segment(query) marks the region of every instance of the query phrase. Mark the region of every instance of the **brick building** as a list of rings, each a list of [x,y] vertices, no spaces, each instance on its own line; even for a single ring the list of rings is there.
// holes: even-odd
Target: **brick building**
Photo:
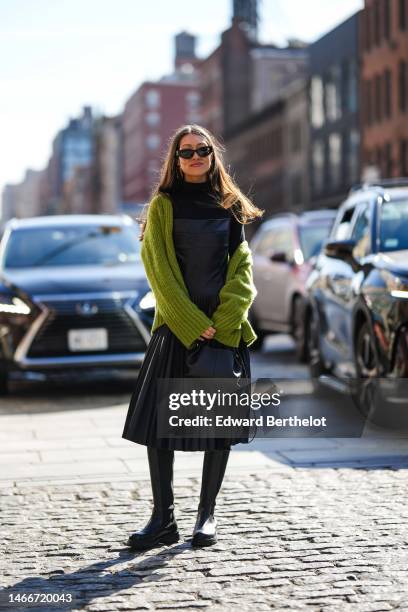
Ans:
[[[224,131],[224,118],[223,99],[224,91],[222,61],[222,48],[220,44],[201,64],[199,70],[199,78],[201,105],[200,111],[202,124],[210,130],[217,138],[221,137]]]
[[[310,108],[310,158],[311,196],[313,207],[336,207],[347,193],[351,185],[360,179],[360,142],[359,97],[358,33],[359,14],[358,12],[310,45],[310,82],[309,86]]]
[[[360,16],[361,37],[360,42],[361,72],[361,96],[363,107],[361,127],[362,131],[362,156],[363,172],[367,172],[369,168],[374,169],[375,173],[383,177],[408,176],[408,0],[366,0],[364,9]]]
[[[283,143],[285,163],[284,186],[284,203],[287,209],[294,212],[299,212],[310,206],[310,175],[309,171],[310,129],[308,119],[309,110],[308,101],[308,80],[301,78],[289,85],[282,92],[285,102],[283,130]]]
[[[306,74],[308,57],[307,50],[297,43],[284,48],[279,48],[274,45],[262,45],[254,37],[254,25],[245,23],[245,13],[234,14],[231,27],[222,33],[220,45],[199,65],[199,79],[201,94],[201,109],[202,123],[218,137],[228,138],[229,133],[235,132],[238,125],[246,121],[251,115],[261,111],[272,103],[280,98],[282,89]],[[240,7],[234,3],[234,9]]]
[[[3,190],[2,197],[1,229],[6,222],[13,217],[22,218],[32,217],[41,214],[42,210],[41,199],[41,187],[44,175],[44,170],[37,170],[27,169],[23,179],[20,183],[14,184],[6,184]]]
[[[113,117],[102,117],[97,120],[95,124],[94,135],[94,149],[95,153],[94,158],[93,176],[94,200],[94,212],[102,214],[115,214],[118,210],[121,199],[121,182],[122,152],[122,116],[118,115]]]
[[[252,116],[238,126],[235,131],[230,131],[226,143],[227,162],[231,164],[234,176],[243,191],[253,198],[255,204],[265,210],[263,220],[278,210],[286,208],[288,204],[285,200],[285,173],[287,166],[285,157],[284,136],[285,104],[283,100],[279,100],[263,110],[263,111]],[[247,235],[251,236],[260,221],[256,221],[248,226]]]
[[[230,132],[226,140],[226,161],[230,163],[235,178],[244,192],[249,194],[256,205],[265,210],[262,221],[277,212],[284,211],[298,212],[310,206],[309,160],[308,90],[307,80],[299,79],[282,90],[280,98],[236,127],[235,131]],[[248,227],[247,236],[251,236],[261,221],[256,221]]]
[[[122,181],[124,202],[144,202],[149,198],[151,191],[159,176],[159,170],[170,138],[175,129],[186,123],[195,123],[200,121],[199,108],[199,91],[195,80],[191,74],[186,79],[176,73],[173,79],[163,79],[157,82],[144,82],[126,103],[123,113],[123,170]]]
[[[185,123],[199,123],[201,118],[200,113],[200,96],[195,67],[197,60],[191,36],[184,32],[176,36],[175,72],[155,82],[144,82],[125,104],[122,120],[123,146],[123,159],[122,190],[124,203],[144,203],[150,196],[151,191],[158,178],[162,161],[167,149],[169,139],[174,131]]]

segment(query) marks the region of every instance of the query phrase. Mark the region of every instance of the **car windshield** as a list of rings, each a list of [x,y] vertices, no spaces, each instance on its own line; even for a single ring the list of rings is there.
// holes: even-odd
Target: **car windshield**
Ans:
[[[328,236],[334,220],[330,218],[311,224],[304,225],[299,227],[299,235],[300,243],[303,254],[305,260],[308,260],[315,256],[319,253],[323,242]]]
[[[140,243],[138,237],[137,226],[127,226],[105,225],[78,225],[53,227],[27,228],[12,231],[6,247],[4,262],[4,268],[11,268],[15,269],[32,267],[53,266],[102,265],[117,265],[135,262],[140,260]]]
[[[379,238],[380,244],[379,251],[390,251],[408,249],[408,199],[395,199],[387,202],[385,201],[381,204],[380,223],[380,233]]]

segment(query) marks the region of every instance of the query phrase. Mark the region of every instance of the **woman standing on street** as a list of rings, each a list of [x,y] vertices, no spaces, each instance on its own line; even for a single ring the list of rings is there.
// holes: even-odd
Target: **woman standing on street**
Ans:
[[[249,347],[257,338],[247,318],[249,308],[257,294],[252,277],[252,256],[244,234],[244,224],[264,214],[238,188],[223,165],[220,145],[206,129],[196,125],[187,125],[178,130],[173,137],[162,168],[160,181],[148,206],[141,233],[141,255],[149,283],[157,302],[151,336],[130,402],[122,438],[147,446],[147,451],[154,504],[151,518],[145,527],[129,537],[128,544],[134,550],[144,550],[156,545],[178,542],[179,534],[174,514],[173,479],[174,450],[205,451],[198,513],[192,540],[192,546],[209,546],[217,541],[214,511],[216,498],[222,484],[231,446],[240,440],[217,438],[157,438],[157,406],[156,387],[158,378],[184,378],[187,352],[197,340],[210,340],[214,346],[238,348],[244,368],[245,378],[251,378]]]

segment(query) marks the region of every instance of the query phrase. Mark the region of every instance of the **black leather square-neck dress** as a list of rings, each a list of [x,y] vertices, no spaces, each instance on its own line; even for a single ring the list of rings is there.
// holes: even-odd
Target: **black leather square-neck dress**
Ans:
[[[231,212],[220,205],[208,181],[201,183],[182,182],[169,193],[173,209],[173,237],[176,254],[191,300],[211,318],[219,303],[219,293],[225,282],[228,263],[228,254],[232,256],[239,244],[245,239],[244,226],[237,221]],[[153,332],[146,351],[130,401],[122,437],[133,442],[158,448],[189,451],[221,450],[239,442],[248,442],[248,439],[200,438],[157,438],[157,421],[156,378],[184,378],[186,349],[165,323]],[[244,366],[244,374],[246,378],[251,379],[251,371],[249,349],[241,338],[239,350]]]

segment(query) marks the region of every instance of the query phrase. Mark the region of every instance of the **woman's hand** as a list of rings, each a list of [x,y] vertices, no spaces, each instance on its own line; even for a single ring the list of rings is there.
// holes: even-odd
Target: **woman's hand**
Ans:
[[[216,332],[216,329],[210,326],[207,330],[204,331],[198,339],[201,340],[208,339],[212,339]]]

